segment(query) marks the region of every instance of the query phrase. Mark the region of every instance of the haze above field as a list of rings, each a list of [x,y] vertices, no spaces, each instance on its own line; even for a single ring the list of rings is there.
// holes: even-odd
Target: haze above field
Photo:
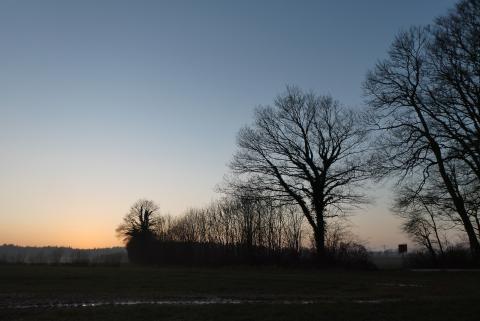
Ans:
[[[240,128],[251,121],[254,106],[268,103],[289,84],[331,95],[345,104],[357,108],[363,106],[361,84],[368,69],[383,57],[397,32],[412,25],[427,24],[453,6],[454,1],[439,0],[419,1],[352,1],[345,1],[80,1],[0,1],[0,224],[0,243],[13,243],[21,245],[65,245],[83,248],[120,245],[113,231],[132,203],[141,196],[159,202],[163,213],[180,214],[189,207],[202,206],[217,197],[214,188],[222,179],[235,148],[235,135]],[[388,193],[382,185],[371,193],[379,196],[375,205],[365,208],[353,221],[356,232],[373,247],[392,246],[407,239],[399,233],[398,222],[388,211]]]

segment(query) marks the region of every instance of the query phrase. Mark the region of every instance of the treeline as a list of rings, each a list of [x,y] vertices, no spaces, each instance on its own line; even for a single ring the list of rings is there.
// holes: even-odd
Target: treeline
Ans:
[[[283,205],[271,199],[263,197],[245,196],[241,197],[227,197],[215,202],[204,208],[190,209],[183,216],[173,217],[159,214],[158,206],[151,200],[139,200],[132,207],[117,231],[125,240],[130,261],[136,263],[204,265],[259,264],[295,265],[314,263],[315,257],[311,235],[306,228],[303,215],[295,205]],[[366,249],[361,245],[338,224],[328,237],[328,247],[331,260],[343,265],[368,265],[368,255]]]
[[[17,264],[62,264],[85,265],[117,265],[129,262],[125,248],[118,247],[95,249],[76,249],[68,247],[25,247],[8,244],[0,245],[0,263]]]

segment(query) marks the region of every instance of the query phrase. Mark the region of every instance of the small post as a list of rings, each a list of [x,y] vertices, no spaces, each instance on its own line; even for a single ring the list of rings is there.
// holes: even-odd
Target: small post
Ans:
[[[399,244],[398,247],[398,253],[401,254],[402,260],[402,264],[405,265],[405,256],[404,258],[405,252],[406,254],[408,250],[407,245],[408,244]]]
[[[407,253],[408,250],[407,245],[408,244],[399,244],[398,247],[398,253],[404,255],[402,254]]]

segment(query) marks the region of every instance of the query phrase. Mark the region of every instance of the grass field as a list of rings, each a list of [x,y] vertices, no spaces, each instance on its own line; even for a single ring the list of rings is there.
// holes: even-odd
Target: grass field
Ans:
[[[234,268],[151,268],[130,266],[112,267],[96,267],[4,265],[0,267],[0,320],[477,320],[479,315],[478,300],[480,296],[480,272],[421,272],[399,271],[337,271],[330,270],[238,267]],[[168,302],[175,300],[176,304],[164,304],[114,305],[115,302],[140,301],[158,301]],[[104,302],[102,306],[70,307],[57,304]],[[236,299],[235,304],[214,304],[216,299]],[[213,304],[191,305],[185,303],[194,299]]]

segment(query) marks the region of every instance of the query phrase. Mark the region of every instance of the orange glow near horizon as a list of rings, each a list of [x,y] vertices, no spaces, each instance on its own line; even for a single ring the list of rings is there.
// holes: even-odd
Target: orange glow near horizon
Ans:
[[[126,213],[126,210],[111,211],[101,210],[93,211],[84,206],[73,212],[68,212],[63,218],[53,215],[44,215],[48,220],[30,223],[11,220],[5,224],[0,225],[0,244],[12,244],[22,246],[60,246],[84,249],[123,246],[122,240],[116,237],[115,230],[124,215],[116,213]],[[363,211],[352,217],[352,230],[367,247],[372,249],[393,248],[398,244],[407,242],[406,236],[399,231],[400,221],[390,213],[383,211],[382,207],[374,208],[367,211]],[[83,212],[88,214],[79,215]]]
[[[27,225],[17,224],[9,228],[4,225],[0,228],[0,244],[13,244],[23,246],[57,246],[77,248],[99,248],[119,246],[123,245],[122,241],[116,237],[115,232],[116,226],[110,226],[91,224],[87,222],[81,223],[76,222],[73,224],[63,224],[53,225],[39,229],[40,225]]]

